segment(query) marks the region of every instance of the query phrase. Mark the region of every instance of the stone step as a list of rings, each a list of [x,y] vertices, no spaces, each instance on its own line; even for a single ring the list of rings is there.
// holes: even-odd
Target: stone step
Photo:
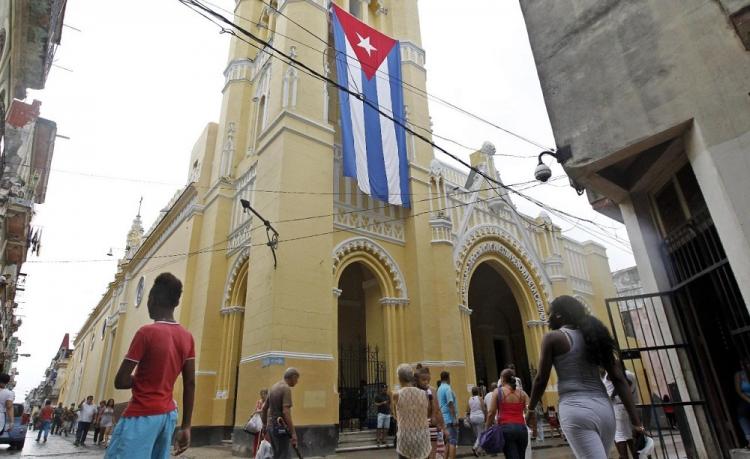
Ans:
[[[386,445],[376,445],[376,430],[372,429],[371,430],[355,431],[345,431],[339,433],[339,442],[336,453],[381,449],[392,447],[394,441],[394,437],[386,437]]]

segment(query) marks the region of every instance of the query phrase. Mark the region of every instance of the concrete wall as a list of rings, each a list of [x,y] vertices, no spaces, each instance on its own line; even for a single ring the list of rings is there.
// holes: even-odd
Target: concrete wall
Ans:
[[[573,157],[566,164],[566,171],[579,182],[620,204],[630,201],[629,190],[614,186],[596,172],[675,136],[683,136],[686,156],[696,175],[746,301],[750,298],[750,267],[746,261],[750,256],[750,214],[747,207],[747,179],[750,168],[750,100],[747,83],[750,79],[750,57],[728,17],[742,2],[723,2],[707,0],[521,0],[531,43],[557,145],[571,145]]]

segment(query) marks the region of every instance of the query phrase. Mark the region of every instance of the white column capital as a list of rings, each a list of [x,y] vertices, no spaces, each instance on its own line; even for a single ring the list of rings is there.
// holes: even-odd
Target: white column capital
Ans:
[[[343,290],[340,289],[335,287],[333,289],[332,287],[332,292],[335,297],[338,298],[342,295],[343,291]]]
[[[469,316],[473,313],[472,309],[471,309],[466,306],[462,304],[461,303],[458,307],[461,313],[465,315]]]

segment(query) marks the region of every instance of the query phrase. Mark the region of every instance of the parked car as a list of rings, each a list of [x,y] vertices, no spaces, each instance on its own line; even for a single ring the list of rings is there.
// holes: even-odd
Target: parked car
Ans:
[[[14,449],[21,450],[24,445],[26,437],[28,425],[23,422],[23,418],[24,408],[23,404],[16,403],[14,406],[14,425],[4,431],[0,436],[0,444],[9,444],[11,448],[9,449]]]

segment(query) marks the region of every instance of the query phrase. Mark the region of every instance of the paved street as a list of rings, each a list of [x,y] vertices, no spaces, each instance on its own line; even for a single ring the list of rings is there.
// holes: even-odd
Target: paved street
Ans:
[[[47,443],[36,443],[36,432],[28,431],[26,443],[22,451],[10,451],[7,445],[0,445],[0,457],[12,456],[49,458],[56,457],[62,458],[71,457],[102,458],[104,454],[104,448],[90,444],[84,447],[75,447],[72,443],[72,437],[49,436]],[[232,457],[229,447],[200,447],[191,449],[181,457],[185,459],[203,459],[226,458]],[[353,453],[337,454],[326,458],[339,459],[373,459],[396,458],[395,450],[385,450],[365,451]],[[573,457],[569,449],[562,447],[534,450],[533,458],[552,459],[565,459]],[[459,452],[459,457],[473,457],[468,447],[460,447]]]

